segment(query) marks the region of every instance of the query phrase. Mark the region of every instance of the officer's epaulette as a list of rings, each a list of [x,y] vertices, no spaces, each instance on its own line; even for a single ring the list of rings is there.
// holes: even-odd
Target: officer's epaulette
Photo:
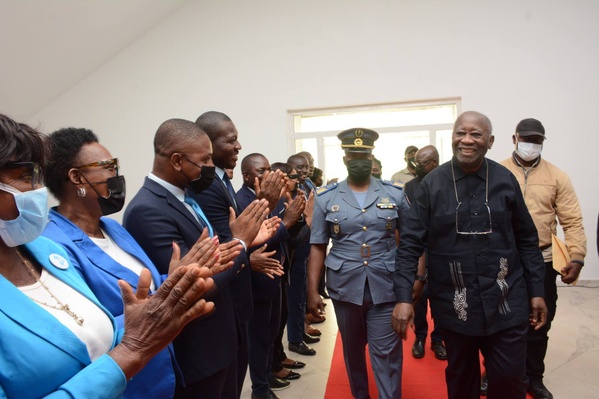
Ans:
[[[384,185],[391,186],[395,187],[399,189],[403,189],[405,184],[400,182],[388,180],[381,180],[381,181]]]
[[[316,195],[320,196],[321,195],[336,188],[338,186],[338,182],[334,182],[327,185],[320,187],[316,189]]]

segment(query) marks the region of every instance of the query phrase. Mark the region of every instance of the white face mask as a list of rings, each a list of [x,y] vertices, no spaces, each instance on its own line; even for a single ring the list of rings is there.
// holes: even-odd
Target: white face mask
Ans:
[[[516,151],[519,157],[528,162],[534,160],[540,156],[542,150],[543,144],[538,144],[523,142],[517,142]]]
[[[0,183],[0,189],[13,194],[17,208],[19,212],[19,216],[12,220],[4,220],[0,219],[0,237],[8,247],[13,247],[18,246],[34,240],[41,234],[48,220],[48,216],[47,191],[45,187],[25,192],[22,192],[11,186]]]

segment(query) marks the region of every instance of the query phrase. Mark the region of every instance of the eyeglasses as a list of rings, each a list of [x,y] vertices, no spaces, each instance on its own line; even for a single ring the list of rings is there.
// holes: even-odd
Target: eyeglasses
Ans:
[[[488,205],[488,185],[489,177],[488,160],[486,165],[487,167],[485,204],[484,202],[487,211],[488,220],[483,220],[473,229],[471,222],[470,224],[471,218],[469,212],[466,211],[460,212],[460,208],[462,203],[458,198],[457,187],[453,165],[453,159],[451,162],[451,166],[455,195],[457,204],[456,209],[456,233],[462,235],[484,235],[492,233],[492,223],[490,207]],[[478,212],[474,212],[474,217],[479,217]],[[460,220],[460,213],[462,214],[462,218]]]
[[[73,168],[78,169],[96,167],[102,167],[109,170],[114,171],[118,177],[119,171],[119,165],[118,158],[113,158],[111,159],[107,159],[86,164],[75,167]]]
[[[12,169],[18,169],[20,168],[27,169],[27,173],[25,175],[21,175],[19,179],[29,182],[30,180],[32,189],[36,189],[44,186],[44,172],[42,167],[36,162],[12,162],[14,163],[9,163],[3,166],[3,168]]]
[[[471,224],[469,230],[466,226],[470,220],[463,216],[460,221],[460,213],[459,209],[462,204],[463,203],[459,202],[456,208],[456,233],[462,235],[484,235],[492,233],[492,227],[491,212],[487,202],[485,202],[485,206],[487,211],[488,219],[482,221],[477,227],[473,229]],[[463,215],[468,213],[466,212],[462,212]]]

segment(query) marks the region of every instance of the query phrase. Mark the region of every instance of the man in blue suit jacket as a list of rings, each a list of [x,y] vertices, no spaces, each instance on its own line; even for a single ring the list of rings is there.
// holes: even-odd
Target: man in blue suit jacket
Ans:
[[[249,366],[252,383],[252,399],[275,399],[276,395],[272,391],[269,385],[288,386],[290,382],[277,380],[271,375],[273,346],[278,334],[281,305],[280,277],[283,272],[283,265],[285,254],[283,243],[289,236],[288,229],[296,223],[302,214],[305,204],[303,196],[296,201],[290,201],[289,210],[281,222],[276,234],[262,247],[251,252],[250,259],[254,313],[248,324],[249,352]],[[241,189],[237,193],[239,204],[243,209],[256,199],[256,183],[264,179],[265,174],[271,174],[270,162],[262,155],[254,153],[245,157],[242,162],[241,167],[244,183]],[[301,376],[291,370],[286,379],[295,379]]]
[[[152,261],[157,265],[162,274],[172,254],[172,243],[176,242],[181,250],[181,255],[185,255],[196,242],[205,227],[212,228],[192,206],[184,190],[191,185],[207,185],[202,176],[210,176],[212,150],[210,141],[204,132],[192,122],[179,119],[172,119],[165,122],[159,127],[154,140],[155,157],[152,172],[146,179],[143,186],[129,204],[124,215],[124,226],[138,242]],[[174,342],[176,358],[184,377],[185,385],[177,388],[176,398],[220,398],[225,396],[225,383],[229,373],[235,375],[238,336],[233,305],[228,285],[248,258],[243,250],[236,263],[232,268],[213,277],[217,290],[210,299],[215,303],[215,311],[207,317],[192,322],[185,328]],[[252,208],[251,218],[240,219],[242,227],[236,236],[242,242],[254,241],[262,220],[260,211]]]
[[[221,239],[227,241],[238,235],[232,231],[229,223],[230,207],[238,216],[241,210],[237,196],[224,169],[234,169],[237,161],[239,152],[242,147],[238,140],[238,132],[234,124],[228,116],[220,112],[210,111],[203,114],[196,120],[196,124],[207,134],[211,141],[213,152],[213,161],[216,168],[216,176],[211,186],[198,194],[194,194],[194,199],[200,204],[210,222],[218,233]],[[240,396],[249,361],[249,352],[247,341],[248,328],[247,324],[253,314],[253,306],[250,267],[242,268],[231,283],[231,293],[240,334],[237,358],[237,376],[236,381],[229,381],[227,385],[236,385],[238,391],[236,397]],[[277,203],[284,184],[284,180],[268,179],[274,185],[265,186],[258,197],[267,198],[271,211]]]

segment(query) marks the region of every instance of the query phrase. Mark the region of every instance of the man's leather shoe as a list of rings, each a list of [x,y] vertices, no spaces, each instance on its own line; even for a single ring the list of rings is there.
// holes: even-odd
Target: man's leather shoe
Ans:
[[[327,318],[323,315],[315,316],[313,314],[309,313],[306,316],[306,320],[311,324],[316,324],[324,322],[326,319]]]
[[[289,387],[291,383],[289,381],[280,379],[275,377],[272,374],[268,376],[268,379],[270,390],[275,391],[281,390],[285,389]]]
[[[304,362],[298,361],[291,359],[288,358],[284,360],[289,360],[288,364],[287,362],[286,364],[285,361],[281,362],[281,364],[284,368],[291,369],[300,369],[304,367],[305,367],[306,364]]]
[[[412,349],[412,354],[414,358],[419,359],[424,357],[424,340],[420,339],[417,338],[414,343]]]
[[[529,393],[536,399],[553,399],[553,396],[549,390],[544,386],[542,379],[531,379],[527,388],[528,393]]]
[[[322,334],[320,330],[314,327],[306,321],[304,325],[304,327],[305,333],[314,336],[319,336]]]
[[[316,352],[313,348],[309,347],[305,342],[302,341],[298,343],[292,343],[290,342],[288,346],[290,351],[303,355],[308,356],[313,356],[317,353]]]
[[[251,395],[251,399],[280,399],[274,394],[275,393],[270,390],[264,395],[257,395],[253,393]]]
[[[484,371],[481,377],[480,394],[480,396],[487,396],[488,386],[488,380],[487,376],[486,371]]]
[[[303,341],[308,344],[316,343],[320,341],[320,338],[315,336],[309,335],[311,334],[304,333],[303,336]]]
[[[438,341],[440,342],[432,342],[431,347],[434,353],[435,357],[439,360],[447,360],[447,356],[446,349],[443,343],[444,342]]]
[[[283,368],[285,369],[283,369],[277,373],[272,373],[274,377],[283,380],[288,380],[290,381],[299,379],[302,375],[298,373],[288,369]],[[283,376],[284,373],[287,372],[286,375]]]

